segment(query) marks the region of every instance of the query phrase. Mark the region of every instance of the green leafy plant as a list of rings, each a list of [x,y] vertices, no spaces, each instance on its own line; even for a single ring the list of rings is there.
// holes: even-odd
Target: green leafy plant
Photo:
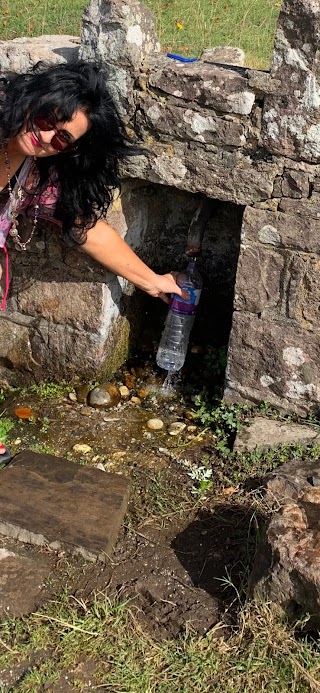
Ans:
[[[33,394],[37,395],[40,399],[47,400],[52,400],[59,399],[66,396],[66,395],[70,389],[70,385],[65,381],[61,381],[60,383],[51,382],[47,382],[43,381],[45,382],[36,383],[27,388],[22,389],[20,394],[24,397],[28,395]]]
[[[0,418],[0,440],[3,444],[5,443],[7,439],[7,435],[9,432],[14,426],[13,421],[9,418]]]

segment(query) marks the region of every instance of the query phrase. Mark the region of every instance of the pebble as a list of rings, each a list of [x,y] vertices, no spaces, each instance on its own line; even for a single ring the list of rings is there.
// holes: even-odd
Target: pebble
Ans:
[[[197,415],[196,412],[190,411],[191,410],[186,410],[183,415],[185,419],[189,420],[193,420],[195,419]]]
[[[77,401],[77,396],[75,392],[70,392],[69,394],[68,392],[68,397],[71,402],[77,402],[78,400]]]
[[[141,402],[140,398],[135,396],[131,397],[131,402],[134,404],[140,404]]]
[[[157,418],[152,418],[147,421],[146,426],[151,430],[159,430],[163,429],[164,425],[164,423],[161,419]]]
[[[143,399],[147,397],[149,393],[148,393],[147,389],[143,388],[142,388],[138,390],[138,395],[140,399]]]
[[[119,391],[122,398],[125,398],[129,397],[130,393],[130,392],[129,388],[125,385],[121,385],[119,388]]]
[[[124,377],[124,380],[125,384],[128,388],[129,389],[133,389],[135,386],[136,382],[136,378],[135,374],[130,373],[126,373]]]
[[[182,422],[178,422],[178,421],[170,424],[169,429],[168,431],[169,435],[173,436],[181,434],[185,429],[186,428],[186,424]]]
[[[87,454],[92,451],[92,447],[87,444],[75,444],[72,449],[75,453],[82,454]]]
[[[92,413],[92,409],[88,406],[83,406],[81,409],[80,414],[83,416],[90,417]]]
[[[115,451],[117,452],[113,452],[112,455],[113,458],[122,458],[126,456],[126,452],[124,451]]]
[[[193,433],[197,430],[197,426],[195,425],[191,425],[187,426],[187,431],[191,433]]]
[[[98,462],[96,465],[96,468],[102,470],[100,471],[104,471],[105,472],[106,470],[104,464],[102,462]]]
[[[109,408],[118,404],[120,397],[120,393],[118,388],[116,385],[108,383],[109,384],[104,384],[97,387],[92,390],[89,395],[89,404],[94,407]]]

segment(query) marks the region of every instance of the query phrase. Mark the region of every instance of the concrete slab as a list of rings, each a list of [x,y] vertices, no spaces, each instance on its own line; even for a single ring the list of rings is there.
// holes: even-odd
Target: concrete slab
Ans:
[[[73,463],[64,458],[28,451],[16,455],[10,464],[0,471],[0,533],[27,543],[42,546],[48,546],[56,550],[63,550],[72,555],[80,555],[87,559],[104,561],[111,553],[127,508],[130,484],[129,479],[121,475],[106,473],[98,469]]]

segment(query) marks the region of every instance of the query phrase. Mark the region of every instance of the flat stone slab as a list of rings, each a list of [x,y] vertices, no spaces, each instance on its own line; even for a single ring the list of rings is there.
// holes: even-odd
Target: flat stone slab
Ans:
[[[48,557],[39,555],[32,557],[25,556],[5,548],[0,548],[0,617],[13,616],[19,617],[30,613],[36,609],[41,601],[41,595],[44,590],[45,585],[45,581],[52,569],[52,562]]]
[[[245,427],[237,434],[234,445],[233,450],[237,452],[250,452],[256,449],[264,450],[284,444],[288,445],[298,443],[311,444],[320,442],[320,432],[310,426],[278,421],[263,417],[258,416],[253,418],[249,426]]]
[[[55,550],[63,550],[72,555],[80,555],[91,561],[99,560],[104,562],[111,553],[127,508],[130,484],[129,479],[121,475],[107,473],[95,468],[83,466],[55,456],[26,451],[17,455],[8,466],[0,471],[0,533],[27,543],[42,546],[48,546]]]

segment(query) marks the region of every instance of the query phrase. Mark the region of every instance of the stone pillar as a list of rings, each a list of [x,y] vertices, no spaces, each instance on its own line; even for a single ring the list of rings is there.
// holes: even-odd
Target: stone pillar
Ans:
[[[320,29],[320,6],[313,0],[284,0],[280,13],[272,59],[270,82],[271,88],[265,97],[262,118],[261,143],[279,164],[279,175],[275,178],[271,200],[256,204],[246,210],[243,223],[240,254],[236,281],[233,323],[229,347],[225,397],[230,401],[246,399],[257,402],[265,400],[283,409],[300,413],[318,409],[320,400],[320,371],[319,367],[320,345],[319,309],[320,227],[320,83],[319,41]]]
[[[138,77],[143,60],[147,54],[161,51],[155,31],[153,15],[144,5],[136,0],[92,0],[84,12],[80,57],[87,60],[101,60],[108,69],[109,73],[108,85],[117,104],[122,117],[127,121],[135,110],[134,91],[134,84]]]
[[[320,6],[316,0],[284,0],[281,10],[277,29],[271,67],[271,77],[277,81],[277,93],[266,98],[263,115],[263,126],[262,139],[269,151],[298,160],[302,158],[307,161],[316,163],[320,161],[320,68],[319,47],[320,25]]]

